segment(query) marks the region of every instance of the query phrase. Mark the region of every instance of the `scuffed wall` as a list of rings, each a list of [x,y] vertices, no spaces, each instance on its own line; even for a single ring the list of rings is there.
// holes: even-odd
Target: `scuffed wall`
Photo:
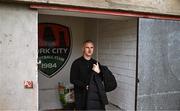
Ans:
[[[26,3],[38,3],[59,5],[74,6],[86,7],[102,9],[112,9],[116,10],[133,11],[144,12],[161,14],[178,15],[180,15],[180,1],[178,0],[12,0],[0,0],[2,1]]]
[[[3,110],[7,111],[18,111],[22,110],[23,111],[27,110],[36,111],[38,110],[38,79],[37,62],[37,58],[38,54],[37,49],[38,49],[37,34],[37,11],[33,10],[31,10],[27,7],[22,5],[13,5],[1,4],[0,2],[0,89],[1,87],[0,94],[0,110],[3,111]],[[32,80],[34,84],[34,85],[33,89],[24,89],[24,83],[23,85],[24,80]]]

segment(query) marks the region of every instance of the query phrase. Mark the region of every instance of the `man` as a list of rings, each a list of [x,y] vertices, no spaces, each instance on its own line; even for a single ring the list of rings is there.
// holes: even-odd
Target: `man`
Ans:
[[[70,76],[70,81],[73,85],[74,83],[75,102],[75,106],[77,110],[105,110],[105,104],[109,103],[108,102],[106,94],[102,83],[103,79],[103,75],[101,72],[99,63],[96,60],[92,59],[92,57],[94,50],[94,43],[90,40],[88,40],[83,43],[82,51],[83,53],[82,57],[79,58],[74,61],[71,67]]]

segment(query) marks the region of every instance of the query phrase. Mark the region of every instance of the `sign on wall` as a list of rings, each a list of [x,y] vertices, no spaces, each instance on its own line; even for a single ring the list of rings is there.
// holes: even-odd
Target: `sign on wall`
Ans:
[[[62,25],[50,23],[39,23],[38,26],[38,62],[39,60],[38,70],[43,74],[48,77],[51,77],[58,73],[63,67],[66,63],[69,57],[70,53],[71,43],[70,36],[70,32],[68,27]]]

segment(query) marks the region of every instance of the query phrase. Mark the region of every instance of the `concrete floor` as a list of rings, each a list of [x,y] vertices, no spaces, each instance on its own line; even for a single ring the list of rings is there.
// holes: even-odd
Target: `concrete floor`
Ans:
[[[106,104],[106,110],[109,111],[114,111],[112,110],[117,111],[124,111],[124,110],[117,106],[111,103],[110,102],[107,106]]]
[[[106,111],[124,111],[124,110],[115,105],[112,104],[112,103],[108,103],[110,104],[106,105]],[[53,109],[51,110],[42,110],[45,111],[62,111],[62,109]]]

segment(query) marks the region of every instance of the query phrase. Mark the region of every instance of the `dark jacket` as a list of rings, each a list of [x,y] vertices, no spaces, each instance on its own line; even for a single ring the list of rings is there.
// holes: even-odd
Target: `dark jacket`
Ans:
[[[85,110],[86,108],[87,98],[88,90],[86,88],[87,85],[89,85],[89,82],[91,77],[93,73],[97,73],[93,71],[92,70],[93,64],[96,64],[96,60],[92,59],[88,61],[89,60],[85,60],[83,57],[79,57],[81,58],[76,59],[73,63],[71,67],[70,76],[70,81],[73,85],[74,83],[75,100],[75,105],[77,110]],[[103,82],[104,78],[103,78],[104,76],[102,72],[104,72],[103,68],[100,74],[96,74],[97,76],[101,76],[99,77],[97,77],[96,80],[99,91],[100,96],[102,100],[103,104],[108,104],[108,101],[104,86]],[[101,70],[101,66],[100,64],[100,68]]]
[[[107,66],[101,66],[101,72],[103,75],[103,79],[105,92],[109,92],[113,90],[117,87],[117,83],[115,78],[111,71],[109,70]]]

